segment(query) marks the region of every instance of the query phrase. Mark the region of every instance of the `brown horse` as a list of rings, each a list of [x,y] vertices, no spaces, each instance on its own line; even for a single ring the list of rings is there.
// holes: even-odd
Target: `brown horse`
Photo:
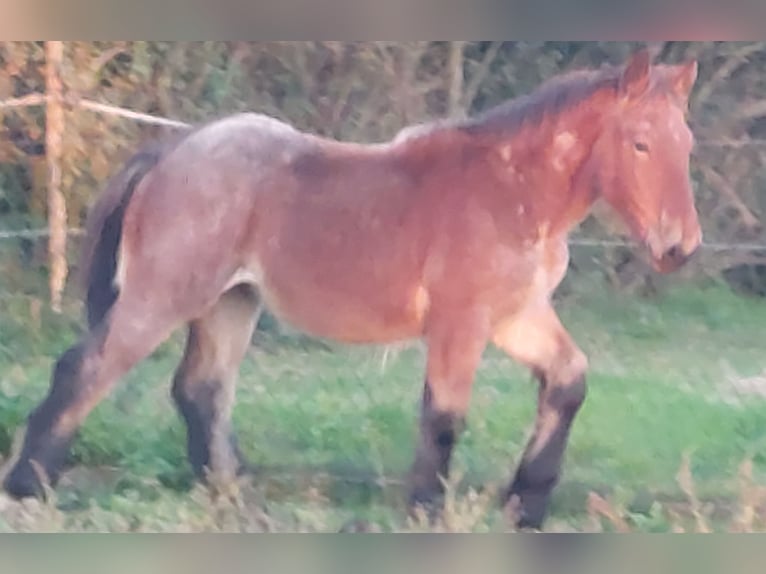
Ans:
[[[685,119],[689,94],[696,79],[697,63],[653,66],[643,50],[623,66],[565,74],[531,93],[477,117],[408,128],[390,143],[371,145],[343,143],[302,133],[279,121],[256,114],[235,115],[195,129],[166,144],[138,153],[113,180],[91,213],[83,263],[87,279],[88,334],[57,361],[48,396],[29,417],[23,448],[4,485],[16,497],[40,495],[40,474],[54,485],[77,428],[122,376],[181,326],[188,323],[188,344],[171,391],[188,429],[188,454],[196,474],[231,477],[240,465],[230,426],[236,376],[262,305],[306,333],[350,343],[384,343],[423,337],[428,349],[419,441],[412,471],[411,503],[437,503],[468,405],[475,372],[489,341],[534,371],[541,383],[535,430],[505,498],[517,510],[521,526],[540,527],[560,469],[571,425],[585,397],[587,359],[562,326],[550,300],[568,265],[567,235],[600,196],[613,206],[649,253],[658,271],[676,270],[702,241],[688,173],[693,138]]]

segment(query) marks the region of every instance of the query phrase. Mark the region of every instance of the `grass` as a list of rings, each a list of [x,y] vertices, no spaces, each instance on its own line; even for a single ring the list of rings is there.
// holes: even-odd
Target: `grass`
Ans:
[[[50,504],[17,504],[0,497],[0,530],[131,531],[270,530],[333,531],[365,524],[378,531],[422,529],[404,518],[401,482],[412,458],[424,358],[420,346],[392,350],[327,347],[292,337],[261,336],[242,368],[235,419],[242,448],[258,469],[256,477],[245,477],[234,500],[215,500],[194,484],[184,456],[183,429],[169,398],[169,381],[180,353],[182,339],[177,335],[144,363],[89,417],[74,448],[71,467]],[[557,490],[548,527],[558,530],[643,530],[760,528],[762,517],[760,484],[766,475],[766,356],[762,342],[766,321],[766,305],[762,300],[742,298],[721,285],[670,286],[652,300],[616,293],[583,278],[574,280],[558,305],[564,322],[591,359],[589,396],[572,433],[563,482]],[[536,389],[528,374],[497,351],[489,349],[478,375],[468,429],[456,450],[455,466],[459,479],[445,529],[479,531],[503,529],[502,517],[493,506],[492,491],[508,480],[534,417]],[[76,305],[62,316],[52,316],[34,296],[20,294],[0,300],[4,323],[0,332],[0,451],[7,454],[15,431],[46,391],[52,361],[77,335]]]

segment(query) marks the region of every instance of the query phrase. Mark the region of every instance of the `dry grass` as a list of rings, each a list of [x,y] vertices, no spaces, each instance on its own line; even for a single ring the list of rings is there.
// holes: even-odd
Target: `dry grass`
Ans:
[[[67,509],[50,489],[47,501],[29,500],[18,502],[0,494],[0,531],[46,533],[101,531],[124,532],[177,532],[244,533],[294,532],[303,533],[334,531],[345,533],[461,533],[510,532],[507,518],[496,507],[496,494],[491,488],[479,493],[473,489],[459,495],[455,480],[448,484],[444,512],[437,518],[430,518],[423,513],[407,518],[403,513],[394,522],[354,519],[328,521],[332,502],[317,489],[308,488],[300,505],[289,512],[277,508],[248,479],[212,489],[198,486],[182,500],[155,501],[156,508],[145,507],[146,514],[141,518],[123,513],[118,506],[110,510],[96,505],[74,512]],[[685,457],[676,476],[683,499],[653,503],[648,512],[636,513],[609,497],[591,491],[587,498],[587,513],[577,521],[551,518],[544,529],[549,532],[620,533],[657,532],[680,533],[707,533],[718,532],[745,533],[766,531],[766,485],[756,483],[753,477],[753,463],[748,459],[738,469],[738,495],[734,502],[701,501],[697,494],[689,457]]]
[[[704,533],[723,532],[736,533],[763,532],[766,527],[766,486],[755,483],[753,476],[753,464],[751,460],[744,461],[739,468],[738,477],[739,486],[736,504],[732,508],[710,502],[704,503],[698,498],[694,479],[692,475],[690,458],[685,455],[677,475],[677,482],[685,498],[677,502],[655,503],[652,514],[663,519],[666,523],[666,531],[676,533]],[[635,517],[628,510],[595,493],[590,493],[588,501],[588,521],[586,532],[599,532],[612,531],[621,533],[641,532],[640,524],[636,524]]]

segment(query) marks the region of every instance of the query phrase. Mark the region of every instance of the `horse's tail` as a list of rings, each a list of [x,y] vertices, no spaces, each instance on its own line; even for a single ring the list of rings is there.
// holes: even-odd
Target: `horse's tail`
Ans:
[[[180,140],[180,138],[167,142],[158,142],[150,145],[137,152],[111,180],[88,214],[79,268],[80,285],[84,292],[88,325],[91,329],[100,324],[116,300],[119,291],[114,282],[124,214],[135,190],[141,181]]]

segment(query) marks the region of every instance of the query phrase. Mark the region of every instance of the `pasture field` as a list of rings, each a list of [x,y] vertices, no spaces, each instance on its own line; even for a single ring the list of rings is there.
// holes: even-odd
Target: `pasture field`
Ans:
[[[241,447],[256,468],[229,500],[214,500],[192,482],[184,451],[184,430],[169,398],[170,378],[180,356],[182,336],[178,334],[133,372],[89,418],[76,444],[71,467],[49,503],[16,503],[0,496],[0,531],[334,531],[357,528],[388,531],[420,530],[426,526],[405,519],[401,482],[413,455],[423,364],[422,348],[346,348],[304,339],[281,329],[259,333],[241,374],[235,420]],[[566,325],[590,358],[589,396],[575,424],[562,483],[556,492],[548,530],[765,530],[762,484],[766,484],[766,301],[737,295],[721,284],[674,284],[652,299],[611,291],[596,281],[578,277],[556,304]],[[506,528],[494,504],[493,490],[507,481],[524,444],[535,411],[536,389],[528,373],[491,348],[478,374],[468,428],[455,454],[456,478],[444,524],[432,528],[467,531],[494,531]],[[3,284],[0,293],[0,453],[7,457],[17,429],[47,388],[52,361],[77,337],[79,307],[71,302],[64,315],[53,316],[39,299],[25,295],[21,285]]]

